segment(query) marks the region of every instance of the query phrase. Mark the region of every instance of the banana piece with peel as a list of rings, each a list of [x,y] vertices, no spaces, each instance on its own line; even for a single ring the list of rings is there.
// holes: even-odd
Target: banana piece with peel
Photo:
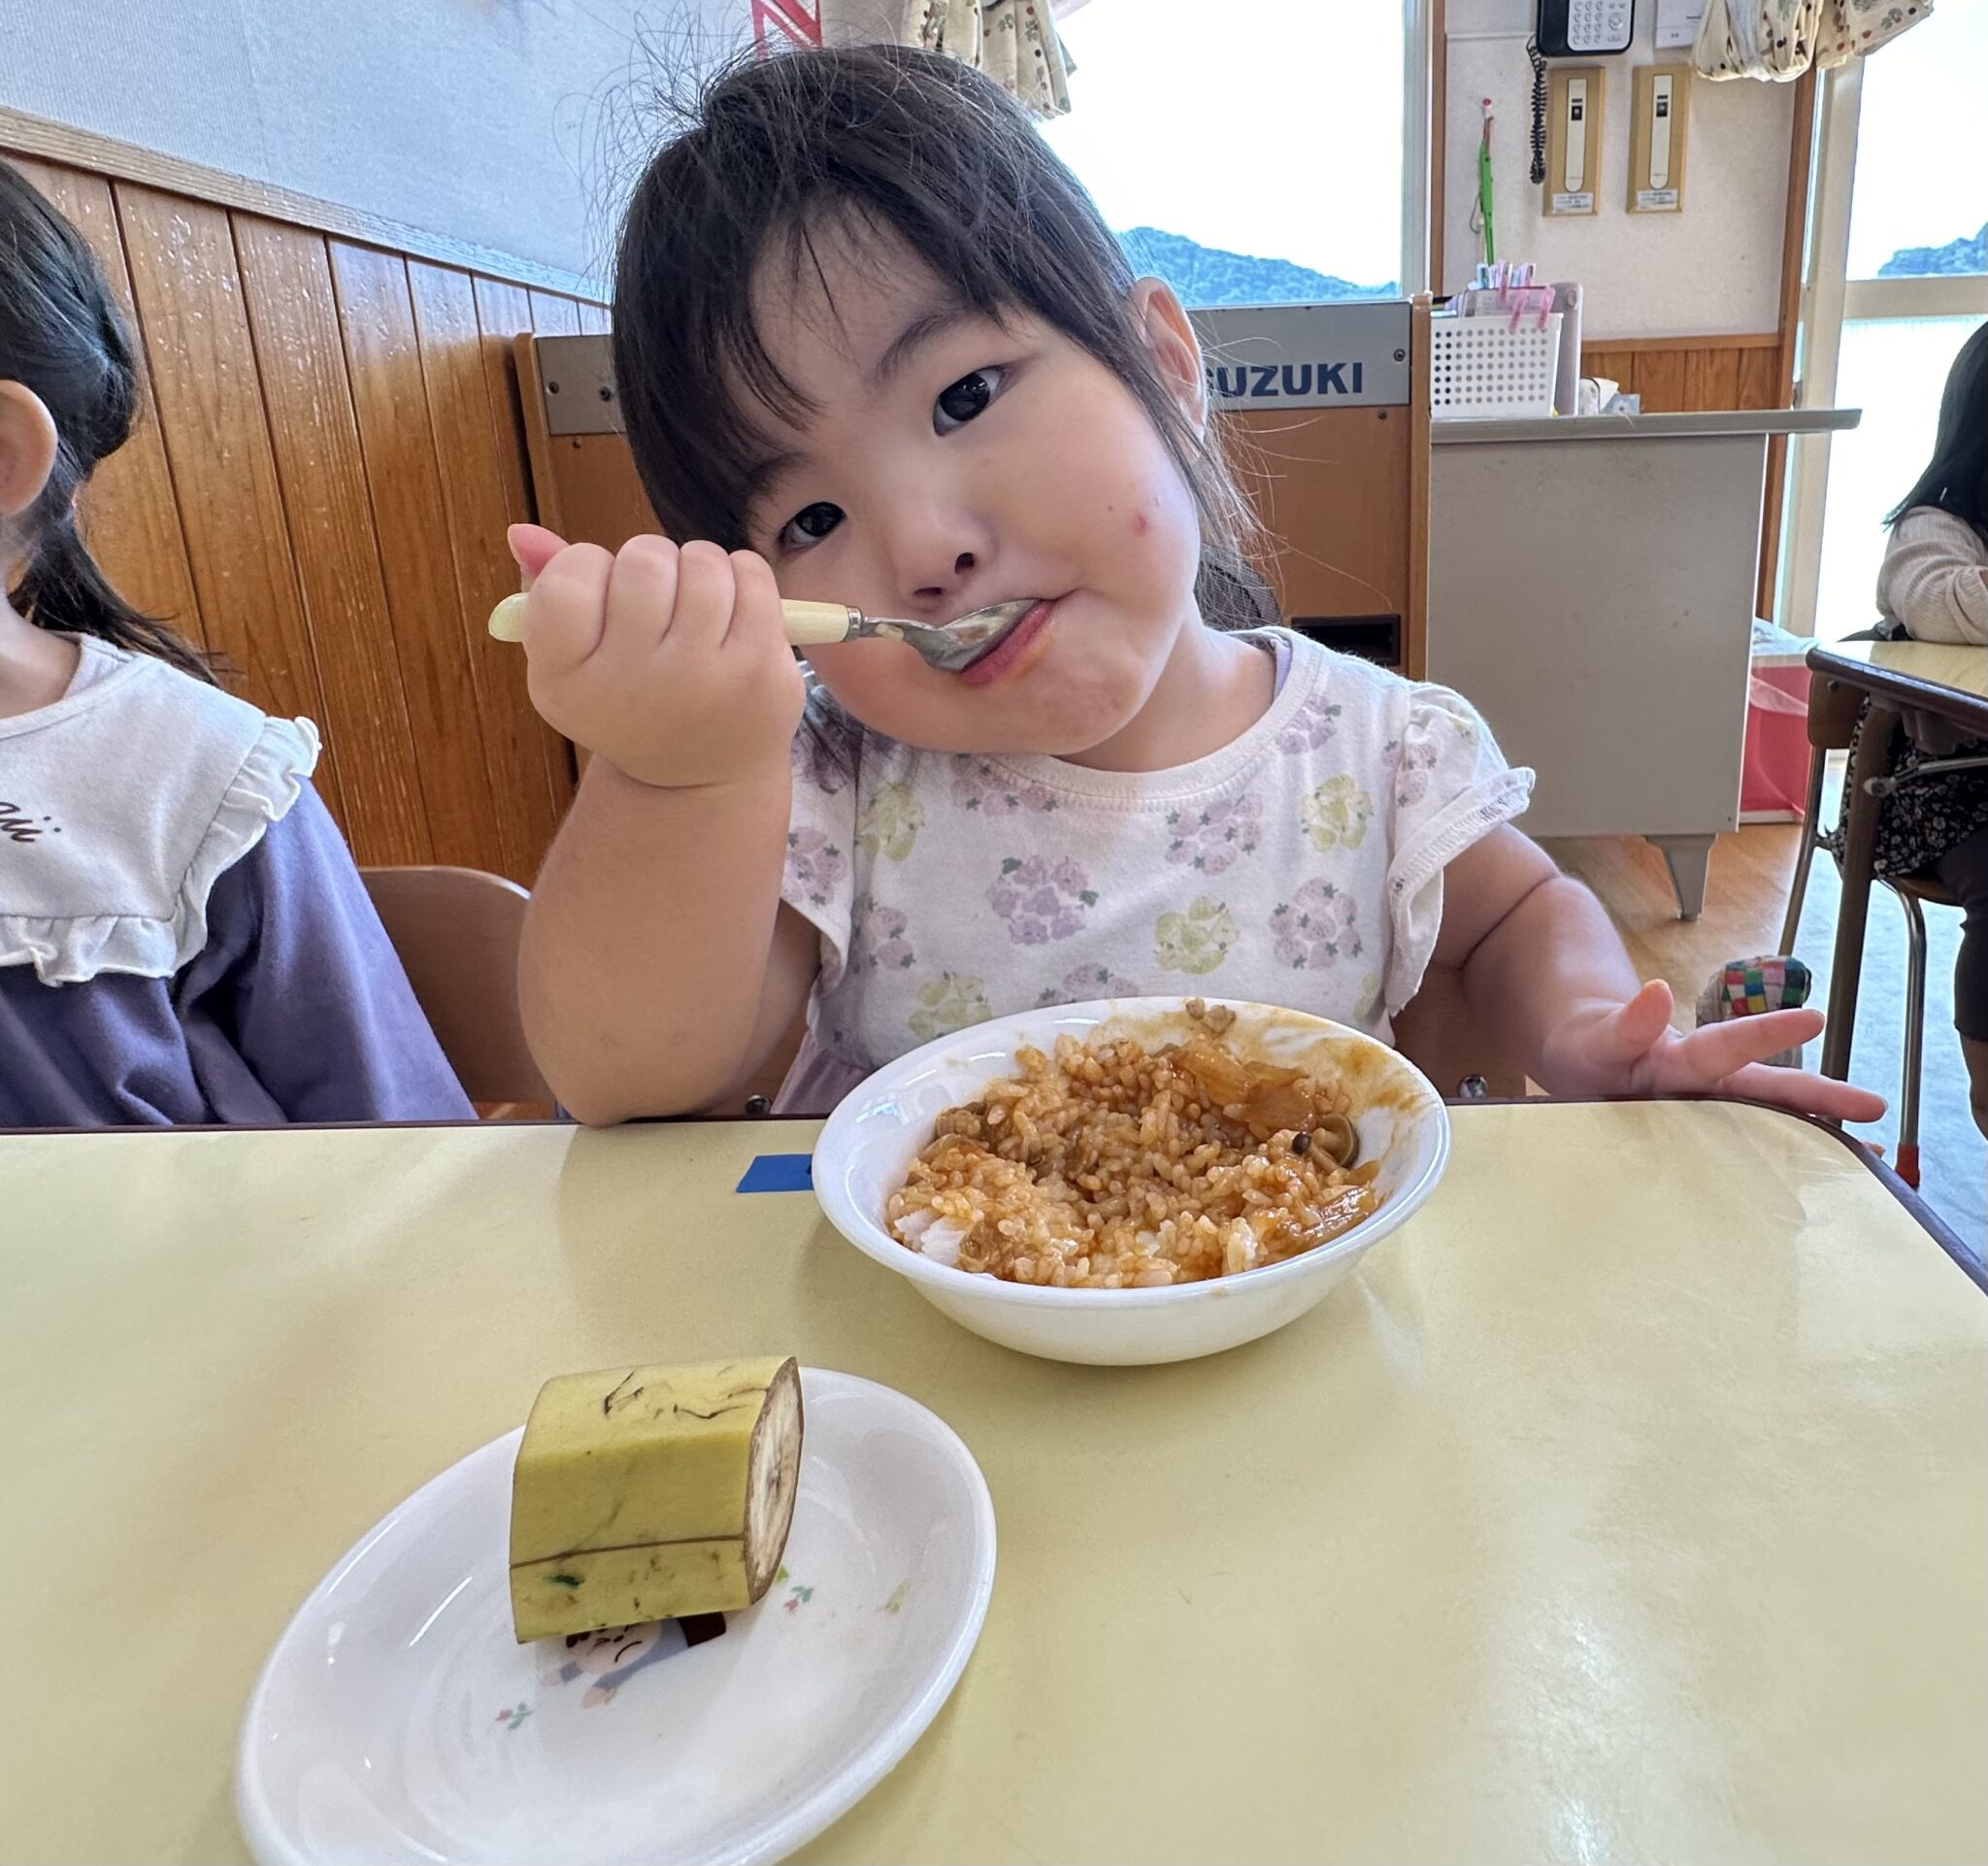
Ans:
[[[761,1597],[779,1568],[790,1526],[798,1482],[804,1424],[799,1370],[793,1357],[773,1357],[684,1367],[646,1366],[558,1377],[545,1383],[532,1409],[514,1465],[510,1555],[514,1626],[519,1643],[665,1617],[743,1609]]]

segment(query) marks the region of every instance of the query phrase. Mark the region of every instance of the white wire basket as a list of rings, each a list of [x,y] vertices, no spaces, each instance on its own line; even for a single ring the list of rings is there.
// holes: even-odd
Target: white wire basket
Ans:
[[[1551,415],[1561,339],[1562,314],[1550,313],[1541,324],[1538,317],[1526,317],[1515,331],[1504,316],[1440,317],[1431,319],[1431,418],[1534,417]]]

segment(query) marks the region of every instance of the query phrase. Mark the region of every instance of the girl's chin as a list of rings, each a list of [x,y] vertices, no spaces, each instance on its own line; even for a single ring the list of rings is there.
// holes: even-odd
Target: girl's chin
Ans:
[[[1048,716],[1033,709],[1028,716],[974,721],[960,736],[973,738],[975,743],[958,748],[963,750],[998,754],[1036,755],[1067,758],[1078,756],[1108,742],[1132,723],[1139,711],[1137,704],[1104,702],[1088,707],[1070,705],[1067,697]]]

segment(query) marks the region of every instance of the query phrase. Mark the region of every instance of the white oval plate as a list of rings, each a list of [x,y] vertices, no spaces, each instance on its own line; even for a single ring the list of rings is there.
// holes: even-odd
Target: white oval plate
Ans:
[[[979,1636],[996,1567],[990,1494],[971,1452],[944,1422],[903,1394],[850,1375],[803,1371],[806,1432],[797,1504],[781,1572],[768,1595],[705,1643],[687,1647],[676,1621],[576,1642],[514,1643],[508,1598],[508,1527],[515,1431],[466,1456],[392,1512],[349,1550],[306,1600],[271,1652],[247,1708],[237,1754],[237,1812],[249,1849],[259,1862],[707,1862],[739,1866],[780,1859],[846,1812],[900,1760],[945,1701]]]

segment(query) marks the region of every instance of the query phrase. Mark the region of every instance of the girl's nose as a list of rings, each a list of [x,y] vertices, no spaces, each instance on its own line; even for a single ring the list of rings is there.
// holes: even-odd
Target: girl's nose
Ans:
[[[957,505],[912,494],[902,500],[886,528],[892,583],[914,615],[956,605],[970,586],[975,586],[991,562],[994,542],[984,521]]]
[[[912,592],[919,600],[937,604],[944,601],[959,587],[976,567],[977,559],[971,551],[962,551],[955,557],[948,582],[920,585]]]

